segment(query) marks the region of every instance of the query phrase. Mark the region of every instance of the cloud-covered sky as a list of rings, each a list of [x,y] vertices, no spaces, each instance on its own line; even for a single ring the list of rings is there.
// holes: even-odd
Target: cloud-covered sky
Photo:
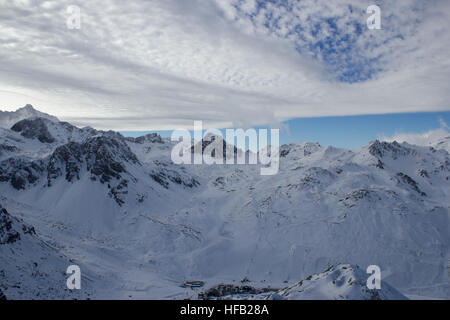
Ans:
[[[450,110],[450,2],[446,0],[404,0],[400,1],[320,0],[224,0],[74,1],[0,0],[0,109],[13,110],[29,102],[41,110],[78,125],[89,125],[101,129],[132,130],[165,130],[192,126],[193,120],[203,120],[206,126],[223,127],[239,127],[273,125],[291,118]],[[381,30],[368,30],[366,7],[375,3],[381,7]],[[81,29],[68,29],[66,23],[70,4],[81,8]]]

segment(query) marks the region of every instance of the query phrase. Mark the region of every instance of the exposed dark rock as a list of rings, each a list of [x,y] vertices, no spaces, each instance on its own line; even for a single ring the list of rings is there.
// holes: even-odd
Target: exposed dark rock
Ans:
[[[216,181],[213,181],[213,185],[217,187],[222,188],[225,186],[225,178],[223,177],[218,177],[214,180]]]
[[[170,182],[190,188],[196,187],[200,185],[200,183],[196,179],[189,175],[180,173],[178,171],[172,170],[168,168],[167,164],[155,161],[157,169],[153,170],[150,176],[151,178],[167,189],[169,188],[169,184]]]
[[[382,161],[378,159],[378,161],[376,165],[376,167],[380,169],[384,169],[384,165]]]
[[[402,182],[407,184],[412,187],[411,188],[422,196],[426,196],[426,193],[422,192],[419,188],[417,182],[414,180],[409,176],[401,172],[396,174],[399,179],[399,182]]]
[[[164,143],[161,137],[161,136],[156,133],[151,133],[149,134],[135,138],[129,137],[126,138],[127,140],[135,143],[142,144],[146,142],[154,143],[158,143],[162,144]]]
[[[368,189],[359,189],[351,192],[345,195],[346,196],[338,201],[341,202],[348,208],[351,208],[356,206],[358,202],[359,201],[363,199],[367,199],[372,203],[376,203],[380,201],[382,201],[382,199],[380,191],[376,190]],[[397,196],[396,195],[395,192],[391,191],[382,191],[385,193],[393,197]]]
[[[10,158],[5,160],[0,163],[0,182],[10,181],[11,185],[17,190],[24,189],[28,183],[32,184],[37,181],[44,170],[43,162],[41,160],[35,161],[30,161],[20,158]]]
[[[13,243],[19,240],[20,240],[20,235],[17,231],[13,229],[13,221],[7,210],[0,205],[0,245],[9,244]]]
[[[443,163],[439,163],[435,168],[434,171],[435,173],[442,172],[450,172],[450,161],[448,157],[447,157],[445,161]]]
[[[19,150],[17,147],[8,145],[6,144],[0,144],[0,155],[2,155],[4,153],[11,152],[15,152]]]
[[[305,157],[309,156],[314,153],[321,148],[322,148],[320,144],[316,142],[317,143],[312,143],[290,144],[285,144],[280,146],[279,150],[279,154],[281,158],[287,157],[290,154],[301,155]]]
[[[139,161],[126,144],[123,138],[117,139],[115,135],[110,137],[104,136],[88,138],[84,143],[71,142],[57,148],[51,156],[48,165],[48,185],[51,185],[51,181],[57,178],[65,173],[65,179],[70,182],[76,179],[80,179],[80,173],[84,165],[91,174],[91,179],[95,181],[98,176],[100,183],[110,182],[112,178],[118,180],[122,178],[121,173],[126,172],[125,163],[128,162],[138,165]]]
[[[0,301],[4,301],[8,299],[6,297],[1,290],[0,288]]]
[[[225,161],[226,158],[228,153],[228,157],[236,157],[239,151],[236,146],[227,143],[222,137],[211,134],[203,138],[201,142],[201,147],[202,153],[203,155],[207,155],[205,152],[205,150],[208,146],[214,142],[220,141],[218,142],[223,144],[222,145],[222,150],[218,151],[222,154],[217,155],[218,158],[222,157]],[[209,155],[213,158],[216,158],[215,149],[213,149]],[[195,153],[195,146],[191,146],[191,153]],[[199,145],[200,141],[196,144]]]
[[[333,173],[326,169],[325,169],[318,167],[313,167],[308,169],[307,169],[304,176],[301,180],[301,185],[305,187],[308,186],[317,186],[334,177]]]
[[[281,156],[282,158],[287,156],[290,152],[291,150],[289,148],[285,148],[284,144],[283,146],[281,146],[280,154],[280,158]]]
[[[321,148],[321,146],[320,144],[316,142],[317,143],[306,143],[306,144],[303,149],[303,152],[304,156],[308,156],[312,154],[317,151],[317,150]]]
[[[160,172],[155,172],[151,174],[150,173],[150,177],[155,181],[165,188],[168,189],[169,184],[166,180],[165,178],[166,178],[164,174]]]
[[[82,161],[83,148],[79,143],[73,142],[68,143],[68,144],[58,147],[53,153],[50,157],[47,168],[47,174],[48,186],[50,186],[53,179],[55,179],[63,174],[63,167],[65,170],[65,179],[71,183],[75,178],[79,180]]]
[[[23,226],[22,224],[22,230],[24,233],[25,234],[35,235],[36,233],[35,228],[33,226],[29,226],[24,224]]]
[[[112,178],[121,179],[121,175],[120,174],[126,171],[123,162],[128,162],[136,164],[140,163],[134,154],[123,140],[101,136],[88,139],[83,146],[83,153],[86,154],[87,169],[91,172],[92,175],[99,176],[101,183],[109,182]]]
[[[397,159],[400,156],[404,156],[412,154],[416,154],[416,151],[407,147],[401,145],[395,141],[391,143],[387,142],[381,142],[378,140],[376,140],[370,144],[369,149],[369,153],[374,156],[381,158],[385,157],[386,155],[390,155],[393,159]]]
[[[423,169],[419,169],[418,172],[418,173],[421,177],[425,177],[428,178],[429,176],[427,170]]]
[[[32,139],[37,138],[40,142],[45,143],[53,143],[55,140],[48,130],[46,121],[50,121],[42,118],[41,118],[36,118],[32,119],[25,119],[18,122],[11,127],[11,130],[15,131],[20,133],[23,137]]]
[[[127,191],[128,184],[128,180],[124,179],[125,180],[121,180],[119,184],[115,187],[110,187],[112,186],[108,185],[111,189],[109,193],[109,194],[116,202],[119,206],[122,206],[125,202],[122,196],[128,194],[128,189]]]
[[[84,143],[73,142],[57,147],[53,153],[46,159],[42,160],[32,161],[20,157],[6,159],[0,163],[0,182],[4,182],[9,181],[14,188],[18,190],[26,188],[28,184],[35,184],[47,171],[47,185],[51,186],[54,180],[63,175],[67,181],[72,182],[80,179],[80,175],[83,169],[90,172],[92,181],[98,180],[102,183],[110,182],[112,179],[121,180],[122,174],[126,172],[126,163],[136,164],[140,164],[137,158],[125,142],[125,139],[120,135],[106,134],[109,136],[99,136],[88,138]]]

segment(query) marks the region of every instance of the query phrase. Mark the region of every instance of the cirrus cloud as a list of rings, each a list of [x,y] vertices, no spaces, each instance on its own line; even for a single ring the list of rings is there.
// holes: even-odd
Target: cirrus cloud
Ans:
[[[207,1],[195,0],[135,1],[119,2],[107,0],[85,2],[75,1],[0,0],[0,92],[2,106],[11,110],[30,102],[42,110],[79,125],[89,125],[103,129],[130,130],[159,130],[190,126],[194,119],[204,120],[205,126],[218,127],[272,125],[291,118],[300,117],[450,110],[450,58],[447,54],[450,50],[449,22],[450,4],[446,1],[377,1],[382,10],[382,30],[368,30],[365,26],[367,15],[364,8],[369,5],[356,0],[324,1],[263,1],[223,0]],[[81,30],[71,30],[66,27],[68,5],[79,5],[82,16]]]

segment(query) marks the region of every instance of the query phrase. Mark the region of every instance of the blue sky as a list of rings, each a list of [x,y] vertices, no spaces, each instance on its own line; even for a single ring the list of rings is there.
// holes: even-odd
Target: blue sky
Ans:
[[[394,137],[399,134],[409,134],[413,133],[418,134],[426,133],[438,129],[442,129],[445,124],[450,124],[450,112],[434,112],[432,113],[392,114],[376,115],[348,116],[333,117],[301,118],[289,120],[284,123],[284,127],[289,129],[280,129],[280,143],[285,144],[303,141],[312,142],[318,142],[324,146],[331,146],[354,149],[367,144],[373,140],[385,137]],[[124,131],[120,132],[126,136],[137,137],[154,131]],[[163,137],[171,137],[172,131],[168,130],[166,131],[156,131],[159,134]],[[254,127],[257,129],[267,127]]]
[[[282,143],[287,143],[301,140],[306,141],[316,141],[324,145],[332,145],[337,147],[356,148],[366,144],[370,141],[378,138],[384,136],[392,137],[400,133],[422,133],[437,129],[441,127],[440,119],[450,124],[450,112],[439,113],[420,113],[352,116],[295,119],[287,122],[290,129],[290,133],[284,133],[280,139]]]

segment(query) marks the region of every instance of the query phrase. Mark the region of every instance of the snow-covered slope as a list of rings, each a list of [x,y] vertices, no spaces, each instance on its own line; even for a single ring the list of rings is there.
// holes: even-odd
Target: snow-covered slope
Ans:
[[[433,147],[436,149],[443,149],[449,152],[450,152],[450,136],[447,136],[441,139],[440,139],[433,143]]]
[[[34,227],[10,215],[7,210],[0,205],[0,255],[1,259],[0,268],[0,290],[7,299],[85,299],[90,297],[90,286],[85,275],[82,281],[83,289],[75,292],[69,291],[65,285],[66,278],[65,271],[67,267],[73,263],[58,250],[49,243],[42,240],[36,232]]]
[[[288,300],[403,300],[407,299],[405,296],[385,282],[383,284],[380,289],[368,289],[366,284],[367,278],[367,274],[357,266],[342,264],[341,265],[329,267],[326,271],[318,274],[311,275],[305,279],[300,281],[293,285],[278,291],[268,296],[268,299],[281,300],[287,299]]]
[[[0,131],[0,200],[11,214],[34,226],[40,237],[57,248],[58,253],[77,261],[90,275],[93,298],[159,298],[168,299],[197,298],[197,291],[180,287],[185,280],[202,280],[206,288],[247,278],[254,287],[265,286],[280,288],[296,285],[298,281],[343,261],[364,268],[374,264],[380,266],[384,280],[404,294],[444,298],[450,298],[450,288],[448,275],[450,255],[449,197],[450,155],[445,149],[375,141],[356,151],[321,146],[316,143],[301,143],[282,146],[280,150],[280,171],[274,176],[260,176],[260,165],[175,165],[169,157],[174,143],[155,134],[137,138],[126,138],[117,133],[75,128],[67,123],[45,119],[35,118],[20,122]],[[11,265],[20,268],[25,262],[12,256],[0,260],[0,271]],[[354,294],[351,287],[342,291],[350,298],[366,298]],[[8,298],[23,297],[16,293],[3,291]],[[36,298],[36,292],[31,290],[27,297]],[[396,296],[380,294],[380,298],[392,298]],[[335,291],[322,297],[334,298]],[[54,265],[63,272],[67,266]]]

